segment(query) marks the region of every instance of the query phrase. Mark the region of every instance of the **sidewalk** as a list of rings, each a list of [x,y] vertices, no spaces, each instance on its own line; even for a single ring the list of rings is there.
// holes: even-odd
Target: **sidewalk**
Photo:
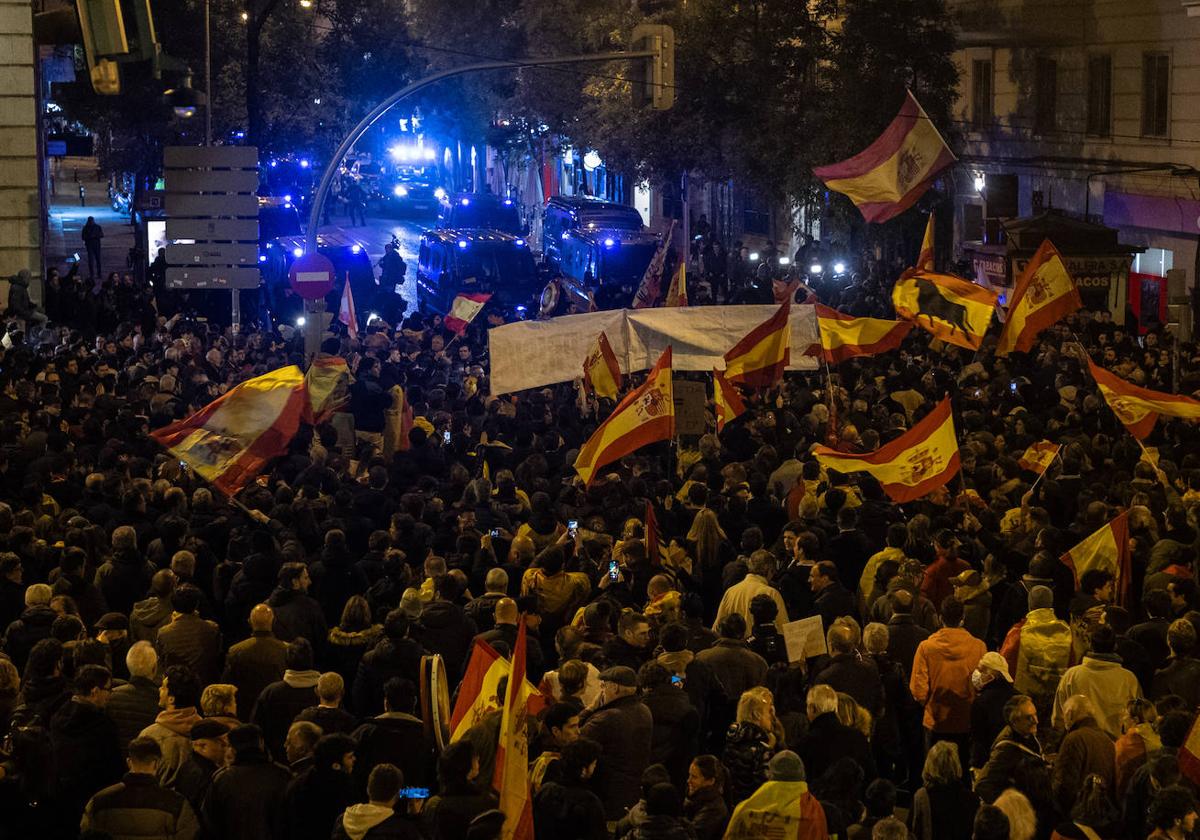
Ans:
[[[89,158],[64,158],[60,165],[54,193],[49,198],[49,215],[46,233],[46,264],[65,272],[69,261],[78,256],[81,274],[87,276],[87,261],[81,234],[82,227],[90,215],[102,227],[104,234],[102,242],[102,273],[126,270],[128,251],[134,244],[133,230],[128,217],[113,211],[110,207],[107,192],[107,182],[96,181],[96,160]],[[79,185],[85,187],[85,206],[80,206]],[[73,179],[77,170],[79,181]]]

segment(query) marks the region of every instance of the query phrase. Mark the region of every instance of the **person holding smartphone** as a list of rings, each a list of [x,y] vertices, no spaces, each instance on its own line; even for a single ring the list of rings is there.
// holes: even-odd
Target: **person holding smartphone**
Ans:
[[[405,814],[397,811],[403,782],[401,771],[393,764],[380,764],[373,769],[368,779],[367,788],[368,802],[352,805],[346,809],[336,822],[332,836],[333,840],[418,840],[423,837],[414,822]]]

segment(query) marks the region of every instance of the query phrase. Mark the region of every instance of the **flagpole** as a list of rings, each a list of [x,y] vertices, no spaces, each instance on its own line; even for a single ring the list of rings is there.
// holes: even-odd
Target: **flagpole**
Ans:
[[[1051,461],[1046,466],[1044,470],[1040,473],[1028,492],[1031,494],[1030,499],[1032,500],[1032,494],[1042,479],[1049,470],[1052,465],[1061,457],[1062,446],[1059,447]]]

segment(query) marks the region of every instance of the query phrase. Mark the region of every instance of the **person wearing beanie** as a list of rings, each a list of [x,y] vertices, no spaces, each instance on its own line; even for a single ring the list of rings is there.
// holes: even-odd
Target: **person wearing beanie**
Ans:
[[[1030,589],[1028,599],[1029,610],[1025,618],[1010,629],[999,651],[1008,662],[1016,691],[1033,697],[1044,717],[1049,711],[1058,682],[1071,665],[1073,638],[1070,625],[1056,616],[1053,608],[1054,594],[1050,587],[1038,585]]]
[[[762,824],[764,816],[773,814],[782,819],[785,815],[795,826],[794,837],[798,840],[825,840],[828,836],[825,814],[821,804],[809,790],[805,765],[798,754],[790,750],[783,750],[774,755],[768,765],[767,781],[745,800],[736,805],[726,833],[727,837],[756,836],[753,826]]]

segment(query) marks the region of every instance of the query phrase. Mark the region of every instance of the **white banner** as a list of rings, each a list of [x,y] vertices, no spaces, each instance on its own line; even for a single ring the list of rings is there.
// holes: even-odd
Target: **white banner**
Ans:
[[[492,394],[509,393],[581,378],[583,362],[598,334],[604,330],[624,374],[649,369],[669,343],[673,349],[673,369],[690,371],[724,369],[723,355],[751,330],[777,312],[777,305],[754,305],[685,307],[603,311],[564,316],[545,320],[516,322],[489,330],[490,388]],[[814,306],[793,304],[791,312],[791,370],[816,370],[817,358],[801,355],[806,348],[819,341]]]

